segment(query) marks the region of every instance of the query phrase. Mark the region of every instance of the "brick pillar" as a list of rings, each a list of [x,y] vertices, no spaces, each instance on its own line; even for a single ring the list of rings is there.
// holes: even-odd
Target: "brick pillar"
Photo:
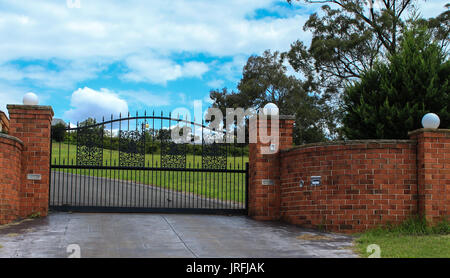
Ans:
[[[420,129],[408,133],[412,140],[417,140],[417,161],[418,183],[418,192],[419,202],[418,207],[419,213],[425,217],[431,223],[441,220],[443,218],[449,219],[450,215],[450,130],[446,129]]]
[[[257,126],[257,143],[249,143],[249,216],[258,220],[278,220],[280,217],[280,163],[279,154],[280,150],[286,149],[292,147],[293,140],[292,137],[294,118],[293,116],[287,116],[279,115],[279,141],[278,152],[271,154],[262,154],[262,147],[270,148],[270,143],[262,143],[260,139],[260,127],[268,126],[268,134],[270,134],[271,119],[264,121],[259,118],[256,120]]]
[[[51,125],[52,118],[54,114],[51,106],[23,105],[7,105],[10,118],[9,134],[22,140],[24,145],[22,153],[22,163],[21,184],[19,188],[19,208],[18,206],[19,217],[24,217],[38,213],[42,216],[46,216],[48,212],[49,182],[50,147]]]

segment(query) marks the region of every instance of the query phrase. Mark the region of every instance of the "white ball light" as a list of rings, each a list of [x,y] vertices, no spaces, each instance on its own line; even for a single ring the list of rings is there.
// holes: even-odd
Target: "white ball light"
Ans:
[[[264,106],[263,111],[263,113],[267,115],[272,115],[270,116],[278,115],[279,113],[279,109],[276,104],[272,103],[268,103]]]
[[[428,113],[422,117],[422,124],[424,128],[429,128],[436,129],[438,128],[440,124],[440,120],[438,116],[434,113]]]
[[[38,105],[39,102],[38,97],[37,95],[31,92],[25,94],[23,98],[23,104],[26,105]]]

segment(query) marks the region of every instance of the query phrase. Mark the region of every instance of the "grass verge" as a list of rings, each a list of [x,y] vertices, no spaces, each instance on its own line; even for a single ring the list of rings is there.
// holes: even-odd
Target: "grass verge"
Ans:
[[[425,219],[415,217],[407,220],[399,225],[388,225],[367,231],[359,235],[355,242],[355,248],[357,253],[363,257],[369,257],[373,251],[369,253],[367,249],[370,244],[377,244],[380,248],[380,258],[450,258],[450,221],[444,220],[432,226],[428,224]]]

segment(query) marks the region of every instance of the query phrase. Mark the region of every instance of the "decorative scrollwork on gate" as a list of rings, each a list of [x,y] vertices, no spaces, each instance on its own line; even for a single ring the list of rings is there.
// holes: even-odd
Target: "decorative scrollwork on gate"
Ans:
[[[133,130],[125,131],[119,130],[119,166],[130,167],[145,167],[145,138],[144,133],[137,130]]]
[[[202,168],[205,169],[223,169],[223,170],[227,169],[227,153],[226,144],[224,143],[215,143],[215,142],[211,144],[206,144],[203,146],[202,157]]]
[[[161,167],[166,168],[182,168],[186,167],[186,148],[185,144],[178,144],[171,141],[166,140],[162,140],[161,145]]]
[[[102,145],[103,137],[103,128],[96,126],[98,127],[82,127],[77,130],[77,147],[76,164],[84,166],[101,166],[103,159],[103,143]]]

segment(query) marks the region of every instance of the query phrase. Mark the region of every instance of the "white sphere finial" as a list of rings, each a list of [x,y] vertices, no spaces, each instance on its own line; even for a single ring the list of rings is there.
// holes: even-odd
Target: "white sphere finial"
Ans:
[[[279,113],[279,109],[276,104],[272,103],[268,103],[264,106],[263,111],[263,113],[267,115],[272,115],[270,116],[278,115]]]
[[[39,102],[38,97],[37,95],[31,92],[25,94],[23,98],[23,104],[26,105],[38,105]]]
[[[422,124],[424,128],[429,128],[436,129],[438,128],[440,124],[440,120],[438,116],[434,113],[428,113],[424,115],[422,119]]]

